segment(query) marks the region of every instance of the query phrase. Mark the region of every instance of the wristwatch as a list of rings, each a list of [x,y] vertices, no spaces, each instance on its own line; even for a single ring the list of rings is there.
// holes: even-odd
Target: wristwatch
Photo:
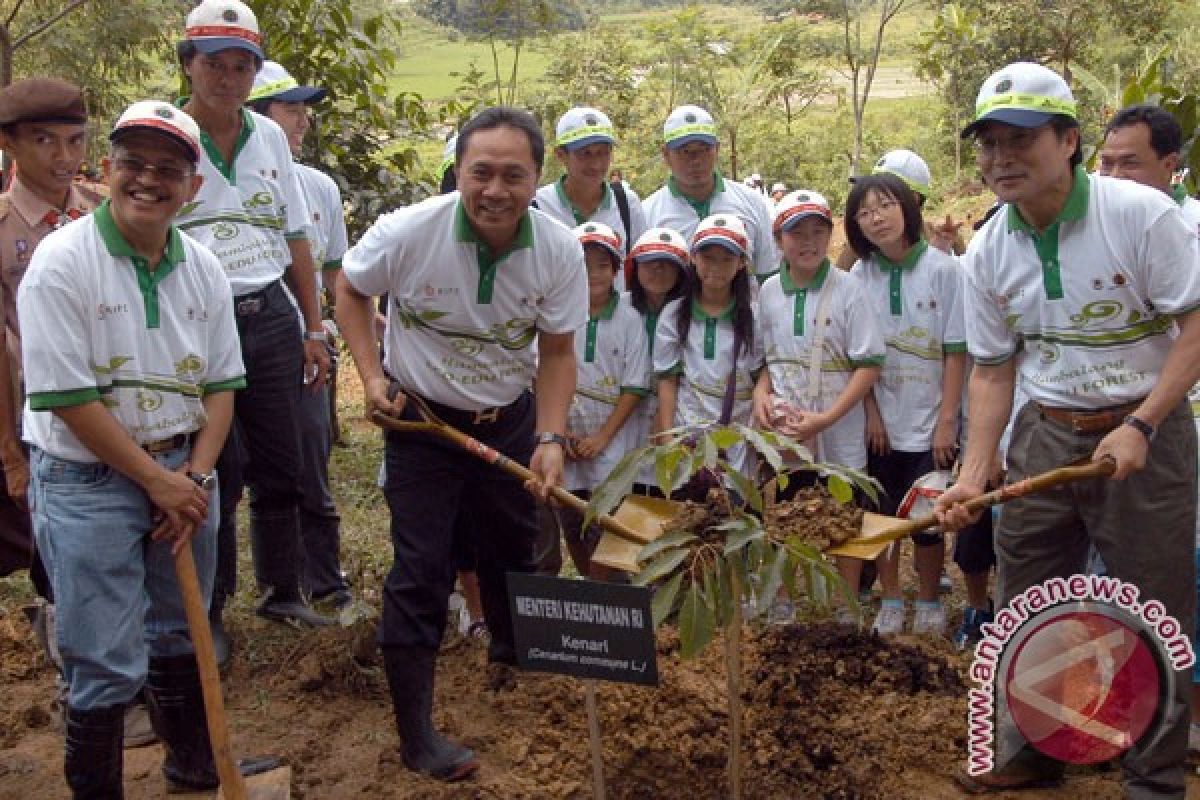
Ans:
[[[1143,434],[1148,442],[1153,441],[1156,431],[1155,427],[1141,419],[1131,414],[1126,416],[1123,421],[1124,424],[1134,428]]]
[[[217,486],[217,479],[215,473],[211,471],[207,473],[199,473],[189,471],[186,476],[195,483],[198,487],[207,491],[213,491]]]
[[[302,338],[306,341],[316,341],[328,343],[329,339],[329,333],[323,330],[321,331],[305,331]]]
[[[551,432],[539,432],[535,434],[535,442],[537,445],[546,444],[557,444],[565,450],[568,444],[567,439],[564,435]]]

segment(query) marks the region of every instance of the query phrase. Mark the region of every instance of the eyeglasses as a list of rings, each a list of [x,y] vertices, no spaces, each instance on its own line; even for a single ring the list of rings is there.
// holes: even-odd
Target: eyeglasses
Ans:
[[[139,176],[148,171],[167,182],[179,182],[193,174],[193,169],[167,164],[153,164],[136,157],[119,157],[114,160],[115,168],[120,172],[132,176]]]
[[[893,201],[885,200],[872,208],[861,208],[855,215],[855,219],[860,225],[868,222],[874,217],[883,218],[900,204]]]
[[[1033,128],[1013,128],[1007,136],[1001,136],[991,131],[983,133],[975,137],[974,142],[977,152],[981,155],[988,157],[994,157],[1001,150],[1011,154],[1020,154],[1029,150],[1033,145],[1047,126],[1041,126]]]

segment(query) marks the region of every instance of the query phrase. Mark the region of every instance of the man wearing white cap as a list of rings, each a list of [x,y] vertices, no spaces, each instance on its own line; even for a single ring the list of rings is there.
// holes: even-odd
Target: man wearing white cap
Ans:
[[[295,169],[286,134],[276,123],[243,107],[264,58],[257,20],[251,9],[237,0],[204,0],[188,15],[185,36],[176,49],[192,93],[181,106],[197,120],[203,144],[199,170],[205,181],[196,196],[180,213],[179,227],[211,249],[225,268],[235,299],[235,311],[249,388],[235,402],[235,421],[218,470],[222,482],[217,577],[210,611],[219,657],[229,654],[221,617],[225,603],[236,588],[236,510],[244,484],[250,487],[250,533],[256,574],[263,596],[256,613],[267,618],[320,626],[332,622],[307,608],[300,590],[299,478],[301,467],[297,397],[300,390],[314,391],[326,381],[330,361],[316,291],[308,206]],[[286,280],[300,309],[303,327],[282,281]]]
[[[1196,434],[1185,394],[1200,378],[1200,272],[1196,268],[1197,237],[1170,198],[1155,189],[1084,172],[1075,102],[1067,83],[1053,71],[1032,63],[1014,63],[989,76],[978,94],[975,119],[962,133],[975,138],[981,175],[1005,205],[977,234],[967,251],[966,327],[969,350],[976,363],[970,381],[970,426],[960,479],[936,503],[946,526],[960,529],[971,517],[960,504],[983,490],[1010,410],[1017,373],[1029,401],[1017,414],[1007,455],[1010,480],[1019,480],[1078,459],[1114,459],[1114,476],[1006,504],[996,531],[998,607],[1045,579],[1085,572],[1089,545],[1095,545],[1113,577],[1137,587],[1142,608],[1153,599],[1187,632],[1194,630],[1195,594]],[[1148,703],[1155,722],[1122,756],[1126,798],[1183,798],[1188,716],[1189,672],[1162,670],[1160,690],[1133,700]],[[960,778],[971,791],[989,791],[1061,782],[1066,755],[1054,749],[1055,736],[1030,742],[1010,720],[998,719],[996,742],[1027,743],[996,751],[994,771]],[[1048,680],[1038,687],[1051,696],[1069,689]]]
[[[340,564],[340,518],[329,486],[328,466],[334,435],[329,395],[336,378],[336,367],[330,372],[330,385],[299,393],[300,445],[304,461],[301,473],[301,497],[299,512],[302,552],[301,584],[305,594],[315,602],[324,602],[338,609],[347,606],[352,598]],[[314,263],[320,268],[315,276],[318,292],[325,288],[331,301],[348,243],[341,194],[333,178],[296,160],[295,169],[309,208]],[[300,85],[281,64],[266,60],[256,76],[249,99],[250,108],[279,124],[286,134],[293,158],[299,159],[305,136],[310,128],[310,107],[328,95],[324,88]],[[336,365],[335,348],[327,343],[331,365]],[[334,327],[330,320],[325,327]]]
[[[595,108],[575,107],[564,114],[557,122],[554,154],[565,168],[565,174],[557,181],[540,188],[535,197],[535,206],[571,228],[590,221],[605,224],[621,236],[622,258],[647,227],[641,200],[627,185],[618,180],[606,182],[612,160],[612,150],[616,142],[614,128],[608,116]]]
[[[716,125],[710,113],[698,106],[684,105],[671,112],[664,125],[663,157],[671,173],[666,184],[647,198],[643,203],[648,226],[672,228],[689,240],[701,219],[720,213],[736,215],[745,227],[749,241],[749,256],[753,272],[760,283],[779,269],[778,254],[771,233],[772,212],[765,196],[758,191],[735,181],[726,181],[717,169],[719,148]]]
[[[191,117],[166,103],[145,101],[127,108],[110,135],[113,154],[102,163],[112,194],[93,214],[46,237],[36,251],[18,292],[27,393],[24,431],[31,448],[31,509],[37,545],[49,564],[57,602],[58,642],[69,687],[64,773],[75,799],[121,797],[124,707],[145,687],[154,728],[167,747],[164,771],[170,789],[204,790],[217,787],[195,659],[173,566],[173,551],[191,546],[204,592],[211,589],[214,565],[216,514],[214,466],[231,422],[235,390],[245,386],[228,280],[214,255],[171,225],[175,214],[199,189],[200,132]]]

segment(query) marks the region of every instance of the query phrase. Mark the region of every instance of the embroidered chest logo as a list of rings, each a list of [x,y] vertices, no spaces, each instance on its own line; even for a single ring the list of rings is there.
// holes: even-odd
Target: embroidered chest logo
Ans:
[[[97,319],[104,320],[111,316],[119,314],[129,314],[129,305],[124,303],[112,305],[100,303],[97,308]]]

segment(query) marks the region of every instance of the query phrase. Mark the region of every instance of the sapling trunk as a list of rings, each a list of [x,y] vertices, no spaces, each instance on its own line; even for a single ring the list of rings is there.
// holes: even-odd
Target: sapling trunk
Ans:
[[[738,571],[734,568],[731,572],[732,617],[725,633],[724,640],[730,727],[730,740],[728,766],[728,774],[730,786],[730,797],[734,800],[742,800],[742,776],[741,749],[742,727],[742,704],[740,695],[741,679],[741,639],[743,620],[741,586]]]

